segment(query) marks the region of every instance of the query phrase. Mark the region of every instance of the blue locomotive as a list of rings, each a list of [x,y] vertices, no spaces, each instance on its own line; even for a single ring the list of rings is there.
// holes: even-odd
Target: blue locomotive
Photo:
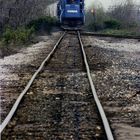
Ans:
[[[84,0],[59,0],[57,7],[57,14],[60,24],[63,26],[67,25],[68,26],[73,27],[77,27],[83,25],[84,25],[85,19],[84,3]]]

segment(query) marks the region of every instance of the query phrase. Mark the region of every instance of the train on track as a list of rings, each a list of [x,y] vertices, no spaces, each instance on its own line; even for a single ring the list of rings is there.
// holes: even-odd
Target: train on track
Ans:
[[[80,26],[84,25],[85,21],[85,17],[84,4],[84,0],[59,0],[58,4],[57,5],[57,15],[60,23],[62,27],[66,27],[77,28],[82,27]]]

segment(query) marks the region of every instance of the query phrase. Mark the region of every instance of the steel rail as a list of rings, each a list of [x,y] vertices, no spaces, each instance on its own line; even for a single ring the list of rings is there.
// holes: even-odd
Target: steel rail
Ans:
[[[112,35],[114,34],[111,35],[103,33],[99,33],[89,32],[83,32],[85,31],[81,32],[81,35],[90,36],[103,37],[111,37],[123,39],[140,39],[140,35],[133,36],[131,35],[114,35],[116,34]]]
[[[103,124],[106,134],[108,140],[114,140],[114,139],[109,123],[106,116],[103,108],[101,104],[97,95],[95,87],[93,83],[90,70],[87,59],[86,53],[85,53],[83,44],[81,38],[80,32],[78,31],[77,30],[78,37],[80,44],[81,48],[84,61],[85,66],[86,68],[88,79],[90,84],[94,99],[96,104],[102,120]]]
[[[8,124],[15,113],[22,99],[29,89],[33,83],[35,79],[42,69],[44,67],[45,63],[49,61],[51,57],[54,53],[60,43],[64,37],[66,33],[66,30],[61,37],[59,39],[55,45],[52,50],[41,64],[37,71],[36,71],[32,77],[29,81],[25,88],[21,93],[12,107],[9,113],[6,117],[5,119],[0,126],[0,135],[4,129]]]

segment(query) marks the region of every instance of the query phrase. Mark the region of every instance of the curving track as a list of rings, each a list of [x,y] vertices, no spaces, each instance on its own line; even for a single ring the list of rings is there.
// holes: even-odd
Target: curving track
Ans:
[[[103,109],[99,100],[97,96],[95,88],[91,78],[90,71],[79,31],[77,33],[77,38],[73,35],[66,34],[66,32],[62,35],[56,44],[51,52],[42,63],[38,70],[35,73],[17,100],[6,118],[2,124],[1,127],[2,138],[5,139],[33,139],[31,138],[40,139],[78,139],[105,139],[112,140],[114,139],[109,125]],[[56,49],[59,47],[58,51]]]

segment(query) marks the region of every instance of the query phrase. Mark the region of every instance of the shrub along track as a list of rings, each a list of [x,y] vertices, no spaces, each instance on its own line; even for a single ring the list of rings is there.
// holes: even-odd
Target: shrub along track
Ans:
[[[92,91],[90,85],[92,85],[92,81],[90,78],[90,72],[86,61],[85,59],[83,63],[83,56],[80,48],[79,41],[82,44],[81,39],[79,33],[79,40],[74,36],[69,34],[65,35],[65,40],[63,40],[64,34],[57,43],[51,53],[42,64],[42,66],[35,74],[34,77],[37,76],[29,91],[27,87],[30,86],[32,81],[31,80],[23,93],[27,93],[22,100],[17,110],[12,119],[6,128],[2,133],[2,139],[40,139],[57,139],[55,140],[64,139],[99,139],[113,139],[110,130],[105,128],[108,135],[107,138],[104,131],[102,122],[100,117],[98,111],[96,104],[93,99],[94,87],[92,87]],[[59,48],[55,53],[55,49],[60,42]],[[88,77],[85,71],[85,63],[86,65],[86,69],[88,73]],[[81,45],[84,56],[85,56],[83,46]],[[39,73],[42,67],[43,68],[41,73]],[[52,55],[53,53],[53,58],[49,59]],[[104,123],[106,123],[106,117]],[[91,81],[89,85],[89,80]],[[60,43],[61,40],[63,41]]]

